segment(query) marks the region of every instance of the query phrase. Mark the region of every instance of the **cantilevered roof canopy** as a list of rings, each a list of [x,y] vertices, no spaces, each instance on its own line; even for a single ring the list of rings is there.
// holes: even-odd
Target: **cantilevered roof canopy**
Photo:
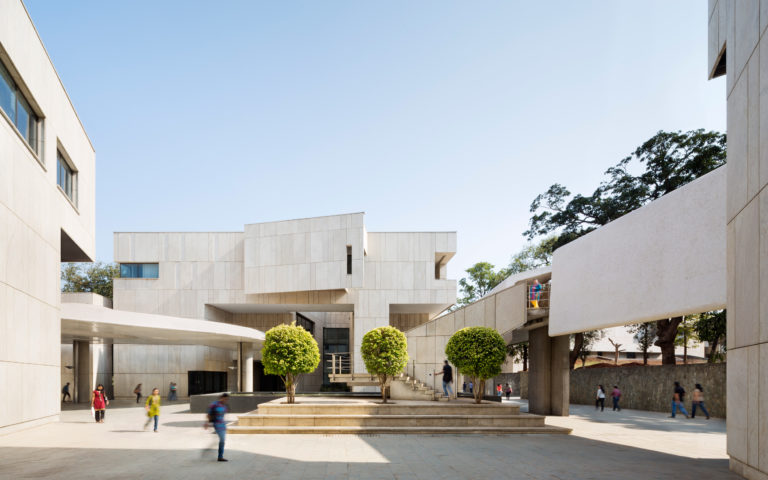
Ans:
[[[62,303],[61,316],[61,330],[62,342],[69,342],[75,340],[87,340],[98,343],[133,344],[168,344],[201,345],[225,348],[235,348],[239,342],[260,343],[264,341],[264,333],[258,330],[246,327],[211,321],[116,310],[96,305],[77,303]]]

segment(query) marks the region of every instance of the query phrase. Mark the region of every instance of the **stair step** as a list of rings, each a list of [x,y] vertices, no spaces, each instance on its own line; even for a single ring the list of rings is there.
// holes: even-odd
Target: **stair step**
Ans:
[[[551,426],[533,427],[423,427],[419,426],[411,427],[357,426],[332,426],[326,427],[296,426],[230,426],[227,431],[232,434],[359,434],[415,434],[438,435],[469,434],[501,435],[510,434],[569,434],[572,429]]]
[[[242,426],[368,426],[409,427],[416,426],[452,428],[456,427],[536,427],[545,426],[543,416],[525,414],[521,415],[456,415],[452,416],[438,415],[246,415],[240,416],[237,425]]]
[[[300,404],[263,404],[258,407],[257,414],[291,415],[435,415],[435,408],[439,408],[439,413],[444,416],[455,415],[516,415],[520,414],[518,405],[502,405],[494,403],[473,404],[469,403],[448,403],[437,407],[433,404],[400,404],[396,402],[389,404]]]

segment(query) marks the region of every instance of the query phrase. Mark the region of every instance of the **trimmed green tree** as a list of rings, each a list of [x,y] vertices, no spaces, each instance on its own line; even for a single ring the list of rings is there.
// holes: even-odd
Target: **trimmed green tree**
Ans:
[[[445,351],[448,361],[456,367],[459,372],[471,378],[474,385],[474,395],[475,403],[481,403],[484,393],[485,381],[501,373],[501,367],[505,360],[507,354],[506,345],[502,337],[496,330],[486,327],[466,327],[453,334],[447,343]]]
[[[386,386],[389,379],[401,373],[407,365],[408,360],[406,336],[397,328],[389,326],[384,326],[371,330],[363,336],[361,352],[364,363],[368,373],[377,376],[381,390],[383,403],[387,402]]]
[[[262,352],[262,361],[265,373],[280,376],[286,386],[287,404],[295,403],[295,392],[297,383],[301,374],[310,373],[316,369],[320,361],[320,355],[317,343],[311,334],[301,326],[296,326],[295,322],[290,325],[283,324],[275,327],[266,332]]]

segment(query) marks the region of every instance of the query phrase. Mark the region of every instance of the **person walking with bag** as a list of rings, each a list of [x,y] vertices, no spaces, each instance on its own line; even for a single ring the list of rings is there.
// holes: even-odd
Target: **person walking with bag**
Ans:
[[[704,413],[706,415],[706,419],[710,419],[710,416],[704,404],[704,400],[703,389],[701,385],[697,383],[693,392],[692,407],[691,418],[695,418],[697,407],[701,409]]]
[[[512,389],[510,385],[508,384],[506,384],[505,392],[506,398],[509,401],[511,398],[512,393]]]
[[[105,393],[103,385],[99,384],[96,389],[92,392],[91,397],[90,404],[93,410],[96,423],[104,423],[105,411],[106,407],[109,403]]]
[[[145,431],[154,418],[154,432],[157,433],[158,431],[158,426],[160,410],[160,399],[161,399],[158,388],[153,388],[152,393],[149,397],[148,395],[145,405],[145,409],[147,413],[148,418],[144,426]]]
[[[598,408],[598,404],[600,407],[600,412],[604,411],[605,397],[605,392],[603,386],[604,385],[598,385],[598,388],[596,394],[596,398],[595,407],[596,411]]]
[[[136,403],[138,404],[140,401],[142,390],[142,385],[140,382],[135,388],[133,392],[135,395],[136,393]]]
[[[674,384],[675,386],[673,396],[672,404],[672,408],[670,418],[675,418],[676,410],[678,410],[684,414],[686,418],[689,418],[689,415],[684,406],[683,402],[684,400],[685,390],[681,387],[679,382],[675,381]]]
[[[226,437],[226,429],[227,429],[225,417],[228,410],[228,402],[229,396],[227,393],[223,393],[218,400],[214,402],[208,407],[207,418],[204,428],[207,429],[209,425],[213,425],[214,430],[218,437],[218,456],[217,461],[221,462],[225,462],[229,461],[223,457]]]

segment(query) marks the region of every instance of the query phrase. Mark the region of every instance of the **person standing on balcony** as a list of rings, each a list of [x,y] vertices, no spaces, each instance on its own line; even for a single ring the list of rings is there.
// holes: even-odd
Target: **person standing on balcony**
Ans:
[[[444,365],[441,372],[435,372],[435,375],[443,375],[442,383],[445,396],[449,399],[453,396],[453,391],[451,386],[452,380],[452,367],[449,365],[448,360],[444,360]]]
[[[540,308],[538,303],[541,294],[542,286],[539,282],[538,279],[534,279],[533,284],[529,287],[530,291],[529,295],[530,299],[531,307],[536,309]]]

